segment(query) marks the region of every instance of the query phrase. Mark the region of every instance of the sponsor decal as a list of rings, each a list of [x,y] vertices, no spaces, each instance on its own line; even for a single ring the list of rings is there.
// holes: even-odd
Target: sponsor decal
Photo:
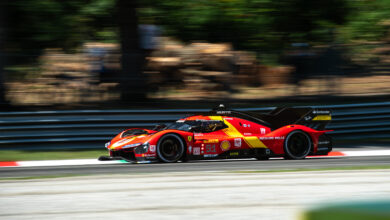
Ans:
[[[247,127],[247,125],[245,124],[243,124],[243,127]]]
[[[156,145],[150,145],[149,148],[150,153],[151,152],[155,152],[156,150]]]
[[[233,118],[227,117],[223,118],[226,120],[233,120]]]
[[[230,152],[230,156],[238,156],[239,154],[239,152]]]
[[[190,146],[188,148],[190,154],[192,151],[192,146]]]
[[[217,114],[231,114],[231,111],[217,111]]]
[[[205,158],[209,158],[216,157],[219,155],[217,154],[208,154],[204,155]]]
[[[322,141],[318,142],[319,145],[328,144],[331,142],[329,141]]]
[[[219,139],[207,139],[209,140],[205,140],[202,142],[207,143],[218,143],[219,141]]]
[[[322,110],[323,111],[319,110],[316,110],[318,111],[314,110],[313,113],[314,114],[330,114],[330,111]]]
[[[203,133],[194,133],[194,136],[203,136]]]
[[[261,134],[265,134],[266,133],[266,129],[264,128],[260,128],[260,132]]]
[[[229,141],[225,140],[221,142],[220,146],[223,151],[226,151],[230,149],[230,145]]]
[[[193,150],[193,154],[196,155],[200,155],[200,148],[198,147],[194,147]]]
[[[261,137],[258,139],[263,140],[283,140],[286,138],[283,136],[278,136],[276,137]]]
[[[241,147],[242,143],[242,142],[241,138],[235,138],[234,141],[234,146],[237,147]]]
[[[215,145],[211,145],[209,144],[205,146],[206,154],[209,153],[215,153],[216,152],[216,148]]]
[[[243,135],[247,136],[248,135],[252,135],[252,133],[244,133]]]
[[[180,119],[182,120],[178,120],[175,122],[182,123],[186,121],[184,120]]]
[[[307,116],[303,118],[307,121],[313,118],[311,116]]]
[[[190,143],[192,140],[192,136],[188,136],[187,138]]]

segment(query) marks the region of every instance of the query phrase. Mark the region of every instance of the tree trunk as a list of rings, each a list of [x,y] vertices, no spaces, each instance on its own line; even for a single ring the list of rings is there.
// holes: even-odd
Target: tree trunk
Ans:
[[[2,2],[0,2],[0,106],[4,106],[8,104],[7,103],[5,97],[4,75],[4,71],[3,71],[5,60],[5,51],[4,53],[5,47],[5,36],[6,32],[5,25],[5,14],[6,10],[4,8],[6,3]]]
[[[142,70],[143,61],[144,57],[140,48],[138,30],[138,23],[136,14],[137,0],[117,0],[117,6],[118,20],[120,35],[121,51],[122,55],[121,60],[121,80],[120,84],[121,92],[121,100],[126,102],[129,101],[143,101],[146,97],[146,85]]]

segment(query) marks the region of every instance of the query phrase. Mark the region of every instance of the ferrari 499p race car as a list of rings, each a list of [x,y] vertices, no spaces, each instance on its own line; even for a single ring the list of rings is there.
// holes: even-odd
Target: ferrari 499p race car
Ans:
[[[256,158],[260,160],[265,160],[271,157],[283,157],[287,159],[303,159],[309,155],[327,155],[332,149],[332,139],[326,134],[325,126],[331,121],[331,114],[329,110],[325,109],[301,108],[277,108],[266,114],[248,112],[232,111],[221,106],[209,112],[184,118],[171,124],[158,126],[153,129],[133,128],[123,131],[106,144],[110,156],[100,156],[100,160],[124,159],[132,162],[151,161],[157,161],[169,163],[181,161],[204,159],[231,158]]]

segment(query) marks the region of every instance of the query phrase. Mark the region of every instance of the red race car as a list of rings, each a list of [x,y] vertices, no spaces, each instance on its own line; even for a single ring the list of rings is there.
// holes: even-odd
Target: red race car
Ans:
[[[303,159],[309,155],[327,155],[332,149],[332,142],[330,137],[324,133],[331,131],[324,129],[331,119],[331,111],[324,109],[302,108],[277,108],[266,114],[228,110],[221,106],[209,112],[192,116],[179,120],[169,125],[158,126],[152,130],[140,128],[133,128],[123,131],[106,144],[110,156],[100,156],[100,160],[124,159],[131,162],[152,161],[157,161],[169,163],[194,159],[241,158],[256,158],[260,160],[265,160],[271,157],[283,157],[287,159]]]

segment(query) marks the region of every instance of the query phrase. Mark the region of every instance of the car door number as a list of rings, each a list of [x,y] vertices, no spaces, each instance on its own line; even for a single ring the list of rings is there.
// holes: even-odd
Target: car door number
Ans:
[[[206,152],[207,153],[215,153],[216,151],[215,145],[207,145],[205,146]]]

